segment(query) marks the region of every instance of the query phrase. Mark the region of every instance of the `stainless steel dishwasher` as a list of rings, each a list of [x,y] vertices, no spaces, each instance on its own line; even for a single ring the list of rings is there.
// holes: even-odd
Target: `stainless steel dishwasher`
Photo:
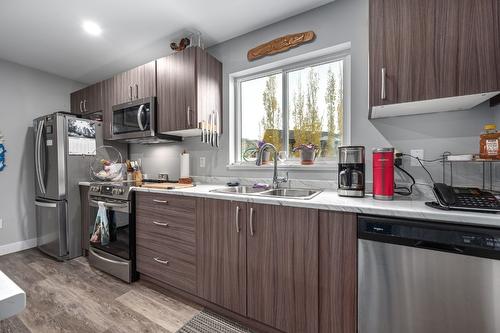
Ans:
[[[360,333],[495,333],[500,332],[500,229],[467,226],[452,224],[367,216],[359,216],[358,221],[358,250],[359,254],[358,289],[358,327]]]

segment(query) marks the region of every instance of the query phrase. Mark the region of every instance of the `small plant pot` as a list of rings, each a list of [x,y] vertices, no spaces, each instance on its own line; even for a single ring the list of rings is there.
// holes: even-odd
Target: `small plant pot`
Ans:
[[[314,164],[316,156],[316,150],[314,149],[301,149],[300,152],[301,165],[310,165]]]
[[[264,151],[262,155],[262,164],[265,164],[266,165],[271,163],[271,152],[267,151]]]

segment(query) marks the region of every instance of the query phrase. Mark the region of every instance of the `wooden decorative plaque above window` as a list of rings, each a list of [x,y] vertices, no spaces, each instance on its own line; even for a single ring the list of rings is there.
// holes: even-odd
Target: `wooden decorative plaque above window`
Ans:
[[[296,47],[304,43],[309,42],[315,39],[316,35],[313,31],[309,31],[305,32],[286,35],[275,39],[269,42],[260,45],[248,51],[247,56],[248,60],[251,61],[266,56],[271,55],[289,50],[291,48]]]

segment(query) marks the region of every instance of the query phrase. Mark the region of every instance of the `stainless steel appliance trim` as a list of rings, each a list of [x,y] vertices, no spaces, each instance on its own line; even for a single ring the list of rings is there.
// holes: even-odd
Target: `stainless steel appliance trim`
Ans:
[[[144,131],[144,126],[142,122],[141,115],[143,111],[144,107],[144,104],[141,104],[137,112],[137,119],[138,125],[141,131]]]
[[[107,202],[103,200],[104,207],[108,209],[125,213],[130,213],[131,209],[130,208],[130,202],[127,201],[119,204]],[[98,207],[98,203],[100,202],[92,199],[90,201],[90,206],[93,207]]]
[[[381,195],[375,194],[374,193],[373,198],[379,200],[384,200],[388,201],[393,200],[394,196],[390,195]]]
[[[45,202],[35,201],[35,206],[43,207],[48,208],[57,208],[57,204],[55,203],[51,203]]]
[[[142,99],[131,100],[128,102],[119,104],[112,106],[112,116],[111,125],[113,122],[113,118],[116,111],[127,108],[136,106],[139,107],[149,103],[150,121],[150,126],[149,130],[139,130],[134,132],[124,133],[114,133],[112,125],[111,126],[111,140],[119,140],[126,141],[131,139],[154,138],[156,134],[155,131],[156,125],[155,121],[156,117],[156,101],[155,97],[140,98]],[[180,141],[183,139],[178,137],[167,135],[157,135],[160,139],[164,138],[165,140]],[[132,89],[132,86],[129,87]]]
[[[352,197],[364,197],[365,195],[365,194],[364,190],[356,190],[340,189],[340,187],[337,191],[337,192],[339,196]]]
[[[37,150],[37,162],[38,170],[37,168],[39,182],[40,190],[42,194],[46,194],[46,188],[43,177],[43,172],[41,164],[42,156],[41,158],[42,148],[42,138],[45,121],[44,119],[43,119],[39,121],[38,139]]]
[[[500,261],[491,259],[412,247],[369,240],[359,239],[358,244],[359,261],[358,300],[358,329],[360,333],[417,332],[449,332],[462,333],[477,332],[492,333],[497,332],[500,325],[500,318],[497,314],[500,294]]]
[[[43,194],[42,186],[41,184],[39,167],[40,169],[40,156],[39,158],[40,151],[39,153],[40,148],[39,144],[40,140],[40,126],[42,121],[40,120],[37,124],[37,129],[35,135],[35,172],[39,190]]]
[[[89,248],[89,264],[94,267],[116,277],[128,283],[132,282],[132,265],[131,261],[126,260],[100,250],[93,248],[91,245]]]

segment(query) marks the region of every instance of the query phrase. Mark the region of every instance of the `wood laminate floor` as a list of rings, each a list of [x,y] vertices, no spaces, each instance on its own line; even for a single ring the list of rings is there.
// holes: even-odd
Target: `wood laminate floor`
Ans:
[[[175,332],[201,310],[199,306],[155,291],[140,281],[129,285],[89,266],[86,258],[82,257],[65,262],[56,262],[35,249],[0,256],[0,269],[24,290],[27,296],[27,305],[25,310],[20,314],[0,322],[0,333],[55,332],[102,333],[127,332]]]

